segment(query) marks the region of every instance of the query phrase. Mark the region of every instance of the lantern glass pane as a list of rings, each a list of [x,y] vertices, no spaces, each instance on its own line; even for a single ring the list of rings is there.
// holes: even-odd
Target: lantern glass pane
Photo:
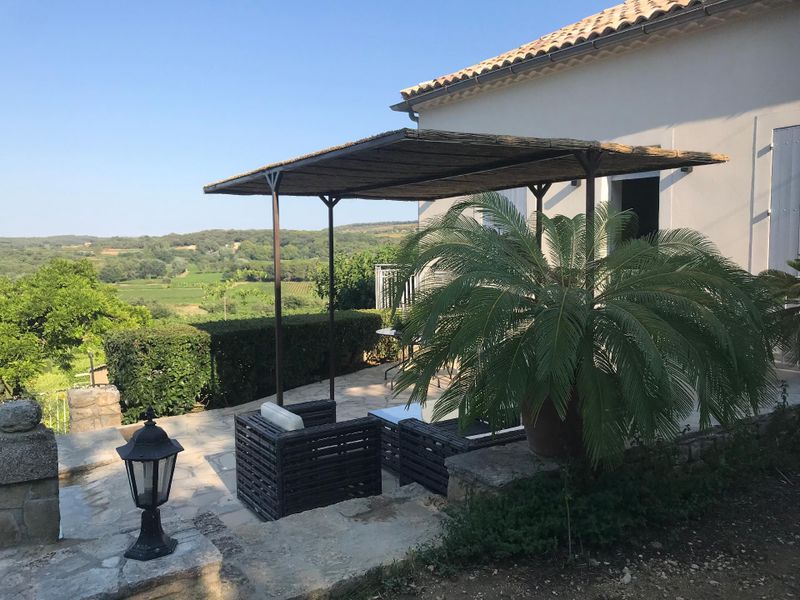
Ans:
[[[134,484],[136,493],[134,500],[138,507],[155,507],[153,486],[154,482],[153,474],[155,461],[131,461],[134,478]]]
[[[137,494],[135,488],[135,477],[133,468],[134,462],[132,461],[126,461],[126,467],[128,474],[128,479],[131,495],[134,503],[138,505],[138,501]]]
[[[157,506],[167,501],[169,495],[172,477],[174,470],[176,455],[172,455],[160,460],[159,459],[158,483],[158,491]]]

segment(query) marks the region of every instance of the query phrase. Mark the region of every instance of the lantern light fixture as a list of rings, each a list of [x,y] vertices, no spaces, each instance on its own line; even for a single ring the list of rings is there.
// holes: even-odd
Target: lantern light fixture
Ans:
[[[136,542],[125,552],[124,556],[133,560],[145,561],[171,554],[178,542],[164,533],[162,526],[159,506],[168,500],[171,489],[177,454],[183,450],[181,444],[169,438],[165,431],[154,423],[155,413],[150,406],[144,416],[146,420],[143,427],[135,432],[126,444],[115,449],[125,463],[131,493],[135,504],[138,508],[143,509],[140,533]]]

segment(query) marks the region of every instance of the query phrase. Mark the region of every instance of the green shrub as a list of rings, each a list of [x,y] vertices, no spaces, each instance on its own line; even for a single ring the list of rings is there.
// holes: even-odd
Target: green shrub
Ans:
[[[354,253],[336,255],[334,259],[334,305],[336,310],[359,309],[375,308],[375,264],[394,263],[397,253],[397,248],[392,246],[380,246],[374,249],[367,249]],[[327,262],[319,262],[312,276],[316,294],[322,299],[327,300],[329,291],[329,275]]]
[[[776,413],[762,435],[753,426],[743,426],[729,438],[704,454],[702,461],[684,465],[677,460],[676,450],[670,447],[642,448],[628,454],[624,465],[612,470],[596,471],[585,463],[574,464],[556,474],[545,474],[513,484],[501,494],[475,496],[462,506],[451,510],[446,523],[442,546],[429,551],[423,558],[431,563],[451,566],[506,559],[539,556],[564,549],[605,547],[644,534],[650,528],[668,527],[672,523],[699,518],[723,501],[732,490],[753,485],[766,474],[796,471],[800,466],[800,409],[785,409]]]
[[[385,336],[379,336],[377,343],[370,353],[369,359],[374,362],[383,362],[396,360],[400,356],[401,350],[399,342],[396,338]],[[396,314],[393,317],[391,309],[366,309],[360,312],[379,315],[381,320],[380,328],[393,328],[398,329],[402,327],[402,321],[401,316]]]
[[[157,415],[162,416],[183,414],[191,410],[197,401],[204,401],[211,382],[210,338],[207,333],[187,325],[170,325],[115,332],[105,337],[105,347],[110,381],[120,389],[123,421],[129,423],[137,421],[148,406],[152,405]]]
[[[152,404],[158,415],[182,414],[192,409],[196,402],[206,402],[210,408],[240,404],[275,393],[275,331],[273,317],[219,321],[125,331],[108,336],[105,342],[110,381],[120,389],[125,422],[135,421],[147,406]],[[325,379],[328,375],[328,318],[326,314],[288,315],[284,317],[284,390]],[[375,331],[381,327],[381,316],[377,313],[343,312],[336,315],[337,373],[346,373],[362,366],[365,354],[373,351],[378,341]]]
[[[275,393],[275,331],[273,318],[260,318],[199,323],[194,326],[209,334],[214,365],[214,384],[210,406],[227,406],[240,404]],[[286,389],[326,379],[328,375],[328,316],[324,314],[288,315],[283,318],[284,343],[283,382]],[[375,331],[381,327],[381,317],[376,314],[356,312],[337,312],[335,329],[337,356],[336,373],[347,373],[363,365],[365,353],[372,351],[379,339]]]

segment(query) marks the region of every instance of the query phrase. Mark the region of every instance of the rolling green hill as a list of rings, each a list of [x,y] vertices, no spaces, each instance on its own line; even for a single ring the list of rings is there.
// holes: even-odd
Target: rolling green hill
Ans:
[[[0,237],[0,276],[14,277],[31,272],[52,258],[87,259],[92,261],[103,279],[113,283],[135,279],[158,279],[177,276],[188,269],[194,274],[209,272],[224,272],[252,264],[263,269],[272,258],[272,231],[268,229],[251,230],[208,230],[191,233],[133,237],[100,237],[76,235],[64,235],[45,237]],[[309,268],[327,256],[327,230],[286,230],[281,232],[283,267],[294,279],[304,279]],[[394,244],[416,228],[416,222],[389,222],[340,226],[336,228],[336,252],[351,253],[385,244]]]
[[[0,275],[12,278],[35,271],[39,266],[54,258],[87,259],[93,263],[101,279],[116,286],[123,300],[149,307],[154,314],[190,317],[213,314],[270,314],[274,309],[272,251],[272,230],[210,230],[191,233],[133,237],[101,237],[66,235],[36,238],[0,238]],[[327,260],[327,230],[286,230],[281,232],[282,265],[284,277],[284,309],[316,312],[326,305],[313,291],[310,275],[321,261]],[[415,222],[387,222],[339,226],[335,231],[336,253],[347,254],[397,244],[417,227]]]

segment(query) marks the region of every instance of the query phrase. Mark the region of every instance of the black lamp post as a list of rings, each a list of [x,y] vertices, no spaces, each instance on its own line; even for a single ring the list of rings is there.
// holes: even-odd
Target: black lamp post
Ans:
[[[177,541],[166,535],[162,527],[159,506],[168,500],[172,482],[177,454],[184,449],[176,440],[170,439],[164,430],[157,426],[153,420],[155,414],[151,406],[145,414],[146,421],[143,427],[135,432],[126,444],[116,449],[121,458],[125,461],[131,493],[137,507],[143,509],[139,539],[124,553],[126,558],[145,561],[170,554],[174,551]]]

